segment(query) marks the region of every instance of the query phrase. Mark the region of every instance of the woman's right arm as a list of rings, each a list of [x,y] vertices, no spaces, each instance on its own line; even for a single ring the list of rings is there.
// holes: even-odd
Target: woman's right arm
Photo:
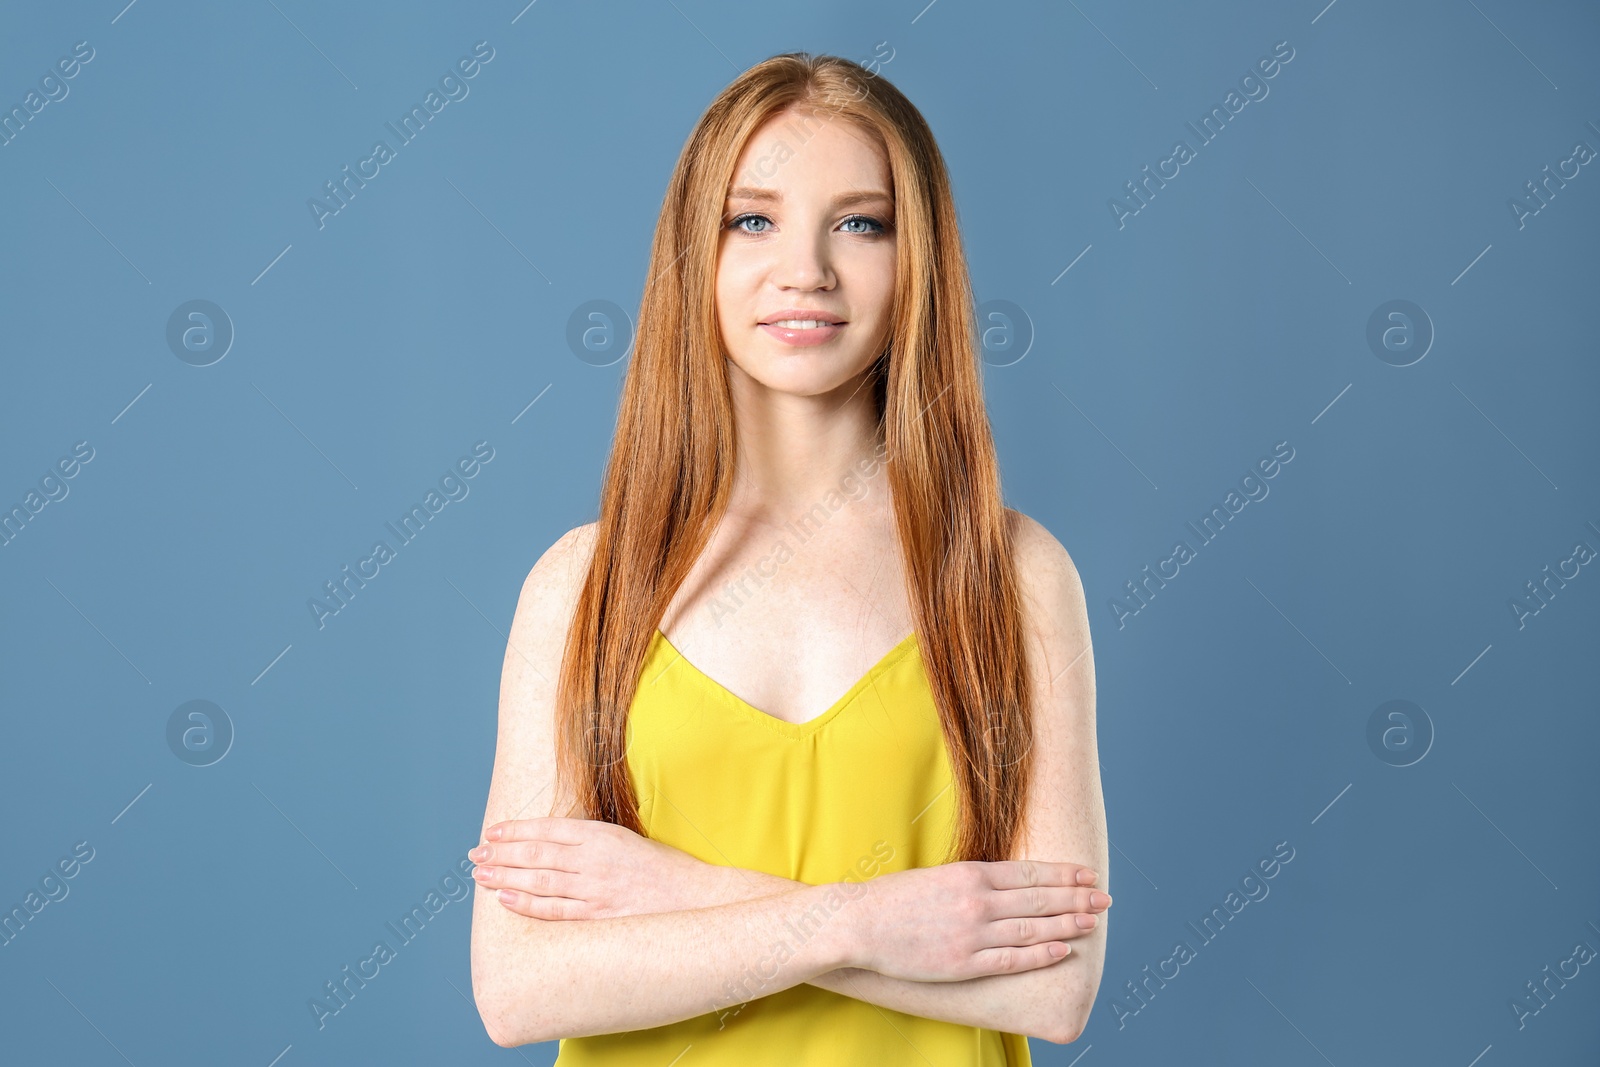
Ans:
[[[502,1046],[663,1025],[785,989],[844,964],[840,922],[829,922],[831,886],[813,886],[758,899],[683,912],[583,921],[546,921],[518,915],[501,906],[491,890],[475,890],[470,958],[474,996],[487,1033]],[[495,760],[483,826],[511,818],[535,818],[570,811],[572,797],[556,793],[554,756],[554,685],[577,590],[592,549],[590,526],[567,533],[543,555],[525,580],[512,623],[503,666]]]
[[[473,990],[486,1029],[496,1043],[508,1048],[528,1043],[659,1026],[742,1003],[786,989],[842,965],[844,936],[826,898],[834,887],[816,886],[750,901],[699,910],[570,922],[527,919],[502,908],[485,890],[478,890],[473,919]]]

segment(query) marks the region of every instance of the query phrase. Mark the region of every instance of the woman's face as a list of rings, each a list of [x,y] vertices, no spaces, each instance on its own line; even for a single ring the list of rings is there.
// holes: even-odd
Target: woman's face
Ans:
[[[807,396],[823,394],[852,382],[883,352],[888,340],[895,275],[894,211],[889,166],[881,148],[860,128],[830,112],[788,110],[772,117],[751,136],[738,161],[723,212],[715,285],[717,321],[727,354],[737,370],[767,389]],[[819,314],[826,325],[802,327],[790,320]]]

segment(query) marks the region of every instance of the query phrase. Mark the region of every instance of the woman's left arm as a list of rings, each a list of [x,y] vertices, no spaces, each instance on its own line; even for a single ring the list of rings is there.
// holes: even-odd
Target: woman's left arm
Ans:
[[[1078,1039],[1086,1026],[1099,987],[1105,960],[1105,910],[1110,904],[1108,881],[1109,845],[1097,750],[1094,665],[1086,601],[1079,575],[1065,548],[1040,523],[1013,512],[1018,574],[1024,592],[1026,629],[1030,636],[1029,671],[1034,713],[1034,765],[1025,824],[1011,859],[1034,859],[1081,864],[1099,877],[1091,884],[1106,895],[1086,918],[1098,920],[1071,942],[1072,953],[1056,964],[1017,974],[995,975],[951,983],[906,981],[855,968],[830,971],[811,980],[814,985],[906,1013],[1037,1036],[1063,1044]],[[712,868],[706,891],[712,895],[777,893],[800,885],[787,879],[730,868]]]

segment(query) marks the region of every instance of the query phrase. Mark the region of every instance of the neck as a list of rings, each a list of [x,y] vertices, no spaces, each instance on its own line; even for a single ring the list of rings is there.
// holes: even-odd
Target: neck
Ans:
[[[880,486],[885,488],[882,442],[874,400],[863,376],[829,393],[810,397],[778,392],[747,381],[733,392],[737,451],[731,512],[747,519],[780,525],[821,506],[832,512],[846,502],[879,495]]]

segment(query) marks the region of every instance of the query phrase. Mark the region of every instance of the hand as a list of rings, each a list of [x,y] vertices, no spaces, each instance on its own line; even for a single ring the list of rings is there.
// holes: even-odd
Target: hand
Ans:
[[[915,981],[959,981],[988,975],[1024,971],[1055,964],[1072,951],[1068,941],[1088,933],[1099,921],[1094,913],[1110,907],[1110,897],[1092,888],[1094,875],[1078,864],[1023,860],[991,862],[965,861],[883,875],[862,884],[866,890],[847,905],[854,923],[852,966],[863,967],[894,978]]]
[[[486,841],[467,856],[479,865],[473,873],[478,885],[499,891],[500,902],[513,912],[538,919],[591,919],[660,912],[699,906],[688,889],[711,866],[681,851],[614,824],[597,820],[548,817],[504,822],[485,828]]]

